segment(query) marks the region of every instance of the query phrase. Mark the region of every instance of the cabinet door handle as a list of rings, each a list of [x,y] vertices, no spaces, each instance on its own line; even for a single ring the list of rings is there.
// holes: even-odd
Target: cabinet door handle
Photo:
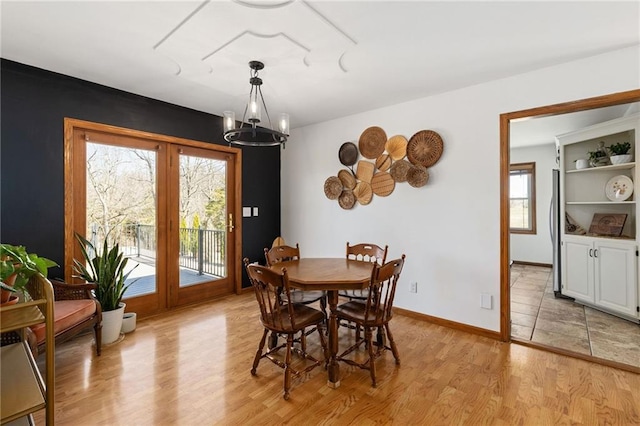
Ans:
[[[589,249],[589,257],[593,257],[593,249]]]
[[[598,256],[598,251],[596,248],[594,251],[594,257],[597,258]]]

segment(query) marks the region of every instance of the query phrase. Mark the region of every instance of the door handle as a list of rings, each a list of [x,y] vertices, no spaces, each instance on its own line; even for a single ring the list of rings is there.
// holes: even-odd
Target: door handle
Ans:
[[[231,233],[235,227],[233,223],[233,214],[231,213],[229,213],[228,229],[229,232]]]
[[[594,257],[597,258],[598,256],[598,251],[596,248],[594,251]]]
[[[589,249],[589,257],[593,257],[593,249]]]

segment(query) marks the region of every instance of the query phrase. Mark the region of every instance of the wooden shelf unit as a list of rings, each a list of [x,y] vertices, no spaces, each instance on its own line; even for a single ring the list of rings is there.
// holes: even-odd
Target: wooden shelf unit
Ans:
[[[13,305],[0,307],[0,333],[15,331],[22,336],[21,342],[1,347],[0,352],[0,366],[1,370],[0,381],[0,423],[5,424],[22,418],[41,409],[45,409],[46,425],[54,425],[55,355],[55,347],[53,325],[53,315],[54,297],[52,285],[47,279],[40,276],[36,276],[32,279],[34,300]],[[46,343],[46,372],[44,380],[38,369],[36,362],[26,341],[24,328],[41,323],[45,323]]]
[[[630,152],[637,160],[640,153],[640,114],[636,114],[593,125],[556,137],[560,162],[560,213],[562,218],[568,216],[583,229],[588,230],[596,214],[627,215],[620,236],[590,235],[576,235],[568,232],[566,226],[561,229],[561,249],[562,293],[582,303],[637,322],[640,318],[640,284],[638,280],[640,261],[638,254],[638,244],[640,240],[640,227],[638,222],[640,179],[637,162],[633,162],[580,169],[575,169],[577,160],[586,158],[601,145],[610,146],[615,143],[629,142],[631,146]],[[610,180],[618,176],[626,176],[634,183],[635,189],[626,201],[611,201],[606,194],[606,186]]]

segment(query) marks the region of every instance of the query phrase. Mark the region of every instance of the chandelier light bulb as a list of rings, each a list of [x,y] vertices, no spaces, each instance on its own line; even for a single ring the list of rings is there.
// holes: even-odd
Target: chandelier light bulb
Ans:
[[[279,131],[285,135],[289,135],[289,114],[285,113],[281,113],[279,117],[279,122],[278,120],[279,126]]]
[[[235,129],[235,112],[231,111],[224,111],[223,114],[224,132],[230,131],[234,129]]]
[[[260,122],[261,118],[261,115],[260,106],[257,100],[255,99],[254,99],[250,101],[249,108],[249,121],[252,122]]]

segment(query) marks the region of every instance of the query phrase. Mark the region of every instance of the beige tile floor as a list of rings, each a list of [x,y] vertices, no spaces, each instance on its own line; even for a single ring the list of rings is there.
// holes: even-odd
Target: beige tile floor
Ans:
[[[640,367],[640,325],[579,304],[568,300],[555,298],[552,287],[553,281],[551,268],[536,266],[514,264],[511,269],[511,303],[512,337],[528,340],[576,352]]]

